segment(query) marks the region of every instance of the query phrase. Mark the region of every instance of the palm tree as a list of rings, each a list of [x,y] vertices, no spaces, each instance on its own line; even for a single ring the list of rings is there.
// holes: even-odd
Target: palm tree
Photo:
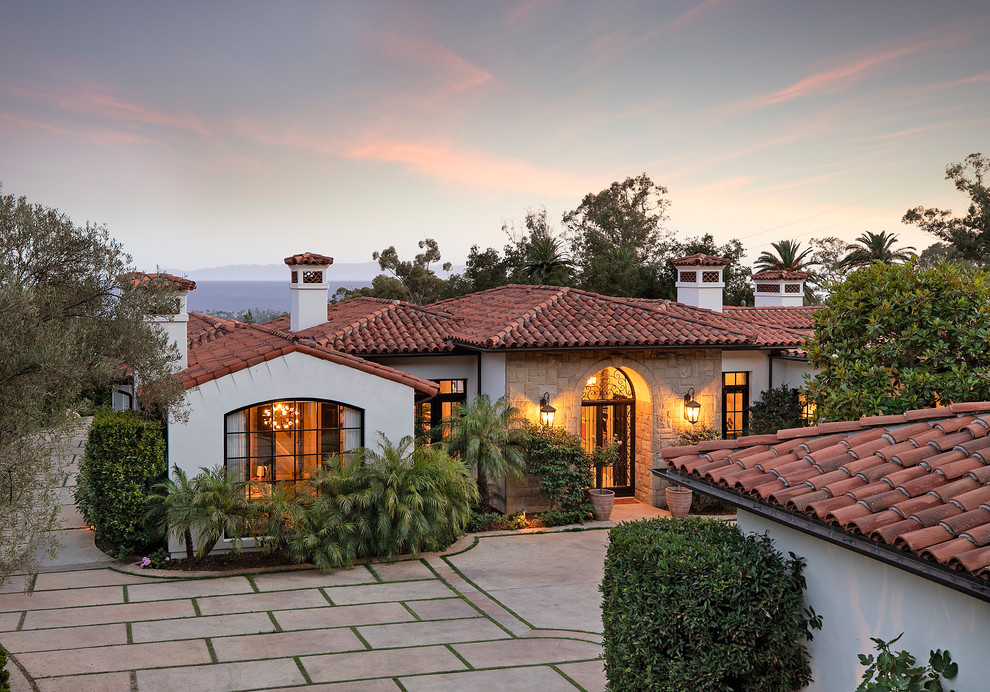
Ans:
[[[893,248],[897,240],[897,235],[882,230],[878,235],[868,231],[858,237],[856,243],[846,245],[847,255],[841,260],[840,265],[846,268],[853,269],[877,262],[888,264],[902,263],[908,261],[916,256],[914,247]]]
[[[151,510],[148,517],[156,522],[166,536],[184,541],[187,558],[191,560],[194,556],[192,530],[197,527],[200,520],[200,513],[195,503],[195,488],[183,470],[176,466],[172,468],[175,480],[169,478],[154,487],[159,492],[150,496]]]
[[[561,285],[566,284],[570,277],[574,264],[563,252],[561,241],[550,236],[539,236],[535,234],[526,247],[525,263],[523,269],[527,278],[536,284],[549,285]]]
[[[450,434],[446,440],[448,451],[469,467],[477,470],[479,492],[484,503],[488,504],[490,500],[488,481],[501,479],[509,475],[521,480],[525,467],[525,457],[522,444],[525,440],[526,434],[521,426],[523,419],[519,410],[509,404],[504,396],[493,403],[487,395],[481,394],[470,402],[456,406],[454,414],[444,422],[449,426]]]
[[[806,271],[814,262],[807,258],[813,252],[813,248],[800,249],[800,241],[785,240],[770,244],[776,253],[769,251],[763,251],[757,259],[755,267],[758,272],[771,270]]]

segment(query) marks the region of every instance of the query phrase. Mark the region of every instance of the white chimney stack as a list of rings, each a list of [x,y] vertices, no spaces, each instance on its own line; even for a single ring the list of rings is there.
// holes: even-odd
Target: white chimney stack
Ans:
[[[799,307],[803,305],[804,291],[804,283],[808,276],[807,272],[801,272],[781,270],[769,270],[752,275],[752,280],[755,286],[754,294],[756,307]]]
[[[722,312],[723,308],[723,293],[725,286],[723,272],[730,260],[704,254],[696,254],[671,261],[677,272],[677,280],[675,285],[677,290],[677,302],[696,307]]]
[[[170,314],[161,314],[149,315],[145,318],[150,322],[159,326],[166,334],[170,344],[175,346],[179,354],[177,370],[185,370],[188,366],[188,348],[187,325],[189,319],[187,311],[187,296],[191,291],[196,289],[196,283],[192,280],[166,273],[145,274],[140,272],[135,272],[130,276],[136,286],[154,284],[159,282],[167,285],[174,290],[178,305],[177,312]]]
[[[328,270],[334,258],[314,253],[306,252],[285,258],[284,262],[290,268],[290,332],[298,332],[325,323],[327,318],[329,284],[327,278]]]

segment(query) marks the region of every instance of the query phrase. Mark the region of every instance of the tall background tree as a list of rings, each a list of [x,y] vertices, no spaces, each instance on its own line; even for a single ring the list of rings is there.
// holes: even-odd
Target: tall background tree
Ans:
[[[957,190],[969,196],[970,203],[965,216],[954,216],[952,211],[919,206],[907,211],[902,220],[906,224],[915,225],[953,247],[961,259],[984,265],[990,264],[990,192],[985,181],[990,172],[990,159],[978,152],[967,156],[963,162],[951,163],[946,167],[946,179],[953,182]]]
[[[134,288],[129,280],[130,258],[103,226],[76,226],[60,211],[27,202],[26,198],[0,194],[0,402],[4,402],[0,416],[0,581],[16,569],[31,569],[45,554],[55,550],[56,492],[62,470],[52,462],[51,451],[69,424],[67,413],[79,404],[85,391],[106,391],[127,367],[141,374],[144,401],[157,401],[161,411],[174,406],[181,398],[181,386],[168,375],[178,354],[168,347],[166,336],[146,323],[145,315],[168,311],[175,298],[166,284]]]
[[[945,405],[951,402],[987,400],[990,396],[990,282],[984,272],[944,263],[929,269],[920,268],[914,263],[895,265],[876,263],[851,273],[843,283],[834,286],[826,307],[815,314],[815,332],[805,345],[812,367],[818,372],[808,386],[808,394],[817,407],[817,415],[824,420],[849,420],[865,415],[901,413],[906,410]]]
[[[808,271],[813,262],[812,256],[814,248],[801,249],[801,241],[787,240],[771,243],[772,251],[765,250],[758,256],[754,269],[758,272],[773,270],[798,271]]]
[[[602,191],[586,195],[577,208],[564,214],[563,221],[572,259],[577,267],[580,288],[609,295],[659,297],[658,275],[661,246],[673,236],[666,228],[668,206],[667,189],[655,183],[644,173],[612,184]]]
[[[725,284],[723,302],[727,305],[754,304],[754,297],[750,279],[752,272],[751,268],[743,263],[744,248],[738,238],[720,246],[716,244],[711,233],[700,237],[690,238],[683,242],[669,241],[660,249],[659,288],[658,295],[649,297],[658,297],[676,300],[676,286],[677,272],[670,260],[699,253],[716,256],[729,260],[723,273]]]
[[[875,233],[867,231],[858,237],[855,243],[846,246],[847,253],[840,262],[843,267],[850,270],[869,265],[875,262],[890,264],[906,262],[915,257],[914,247],[894,247],[898,240],[896,234],[885,232]]]

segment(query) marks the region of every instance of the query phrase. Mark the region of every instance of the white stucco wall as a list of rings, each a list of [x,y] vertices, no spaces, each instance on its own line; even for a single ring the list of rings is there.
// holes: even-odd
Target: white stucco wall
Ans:
[[[872,636],[889,640],[904,632],[894,650],[908,650],[922,664],[927,664],[930,650],[947,649],[959,666],[959,674],[948,686],[961,692],[989,689],[987,675],[990,647],[990,604],[838,546],[741,510],[738,514],[738,526],[746,532],[769,533],[777,549],[785,554],[791,550],[809,563],[804,572],[807,582],[806,600],[823,618],[823,629],[814,633],[814,639],[810,644],[814,682],[806,689],[815,692],[830,692],[856,689],[864,669],[858,662],[857,654],[873,653]]]
[[[387,366],[429,380],[452,379],[467,379],[467,392],[470,399],[476,390],[477,386],[478,360],[476,356],[461,356],[440,355],[436,356],[384,357],[367,358]]]
[[[481,353],[481,380],[480,393],[488,395],[491,400],[496,400],[507,395],[506,380],[506,353]]]
[[[187,391],[186,397],[189,407],[189,422],[169,424],[169,467],[177,466],[192,476],[197,474],[200,467],[211,467],[224,461],[224,417],[226,413],[259,403],[278,399],[301,398],[327,399],[364,410],[364,445],[374,447],[377,443],[377,432],[381,432],[394,442],[413,433],[414,390],[407,386],[348,367],[300,353],[292,353],[203,384]]]
[[[757,351],[733,351],[727,350],[722,352],[722,372],[749,372],[750,405],[760,400],[761,393],[769,387],[768,370],[768,358],[764,353]],[[721,408],[721,398],[718,403]]]
[[[772,386],[777,387],[786,384],[790,387],[800,389],[805,386],[805,381],[804,377],[806,373],[812,374],[814,371],[809,362],[785,359],[774,359],[773,366],[773,381]]]

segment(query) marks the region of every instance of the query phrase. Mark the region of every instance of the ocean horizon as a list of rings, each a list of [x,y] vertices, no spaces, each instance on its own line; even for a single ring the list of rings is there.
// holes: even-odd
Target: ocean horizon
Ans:
[[[288,312],[290,307],[289,284],[283,281],[197,281],[197,288],[188,295],[187,302],[188,310],[207,313],[222,312],[234,313],[249,310],[261,310],[283,312]],[[370,281],[331,282],[329,292],[331,296],[340,286],[350,289],[370,285]]]

